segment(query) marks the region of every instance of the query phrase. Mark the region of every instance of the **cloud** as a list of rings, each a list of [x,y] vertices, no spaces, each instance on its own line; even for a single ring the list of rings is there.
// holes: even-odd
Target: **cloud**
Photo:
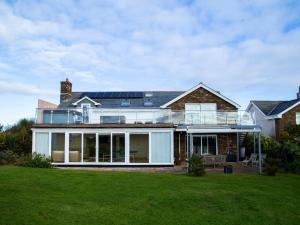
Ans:
[[[233,1],[177,1],[173,0],[161,1],[126,0],[114,1],[41,1],[30,0],[6,2],[0,1],[0,83],[2,93],[25,93],[32,95],[44,93],[58,96],[59,82],[67,77],[72,81],[74,90],[187,90],[201,81],[222,92],[229,97],[245,106],[250,99],[275,99],[292,98],[299,84],[300,58],[300,5],[298,1],[271,1],[265,0]],[[12,87],[11,83],[16,83],[18,88]]]
[[[39,95],[47,96],[49,97],[58,95],[57,91],[53,90],[49,90],[39,87],[32,85],[15,82],[12,82],[0,81],[0,92],[3,93],[7,93],[23,95],[30,95],[41,96]]]

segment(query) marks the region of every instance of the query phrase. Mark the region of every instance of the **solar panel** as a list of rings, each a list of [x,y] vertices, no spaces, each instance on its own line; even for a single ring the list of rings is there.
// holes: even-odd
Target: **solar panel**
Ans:
[[[82,98],[86,96],[90,98],[98,99],[105,98],[125,98],[142,98],[144,97],[144,93],[142,92],[82,92],[80,96],[80,98]]]

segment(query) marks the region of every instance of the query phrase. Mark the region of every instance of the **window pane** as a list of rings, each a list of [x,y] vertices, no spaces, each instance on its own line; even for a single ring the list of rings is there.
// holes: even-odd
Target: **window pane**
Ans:
[[[47,157],[49,157],[49,134],[44,132],[36,132],[35,135],[35,149],[36,153],[42,154],[46,156]]]
[[[149,135],[147,134],[130,134],[130,162],[135,163],[148,163],[149,161]]]
[[[106,134],[104,135],[100,134],[102,135],[99,135],[99,150],[98,148],[99,154],[99,162],[110,162],[111,156],[111,150],[110,152],[111,146],[111,136],[110,134],[106,135]]]
[[[208,149],[207,136],[202,136],[202,154],[208,154]]]
[[[64,159],[65,135],[64,133],[52,133],[51,140],[51,153],[53,162],[64,162]]]
[[[208,144],[209,154],[216,155],[216,137],[214,136],[208,136]]]
[[[82,138],[82,134],[76,133],[70,133],[69,136],[69,161],[72,162],[81,162],[81,152]]]
[[[83,135],[84,139],[84,147],[83,154],[84,158],[83,158],[85,162],[95,162],[96,156],[96,134],[85,134]]]
[[[113,157],[112,161],[115,162],[125,162],[125,134],[112,134],[113,144]]]
[[[151,159],[153,163],[171,163],[171,133],[167,132],[153,132],[151,135],[151,146],[152,144],[151,153]]]
[[[300,125],[300,112],[296,112],[296,124],[299,125]]]

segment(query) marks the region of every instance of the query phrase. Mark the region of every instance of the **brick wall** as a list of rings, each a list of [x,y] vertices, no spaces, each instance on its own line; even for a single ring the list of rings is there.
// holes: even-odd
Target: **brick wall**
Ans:
[[[225,134],[217,134],[218,148],[218,154],[222,154],[225,155],[230,151],[231,153],[236,154],[237,152],[237,137],[235,133],[227,133],[229,134],[223,133]],[[174,155],[175,161],[177,165],[180,164],[185,161],[186,157],[186,133],[184,132],[174,132]],[[180,148],[179,145],[179,135],[180,137]]]
[[[300,112],[300,105],[298,105],[282,115],[282,117],[283,118],[277,119],[275,121],[276,138],[278,139],[280,134],[282,131],[286,131],[287,127],[291,124],[292,125],[296,125],[296,112]]]
[[[201,87],[198,89],[183,97],[169,106],[172,110],[184,110],[185,108],[185,103],[216,103],[217,105],[217,110],[236,110],[237,108],[231,104],[219,97]]]

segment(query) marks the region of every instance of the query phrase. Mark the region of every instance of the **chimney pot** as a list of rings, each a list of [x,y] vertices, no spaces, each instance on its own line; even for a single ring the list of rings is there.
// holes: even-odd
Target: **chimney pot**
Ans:
[[[300,97],[300,85],[299,88],[297,95],[298,100]]]

